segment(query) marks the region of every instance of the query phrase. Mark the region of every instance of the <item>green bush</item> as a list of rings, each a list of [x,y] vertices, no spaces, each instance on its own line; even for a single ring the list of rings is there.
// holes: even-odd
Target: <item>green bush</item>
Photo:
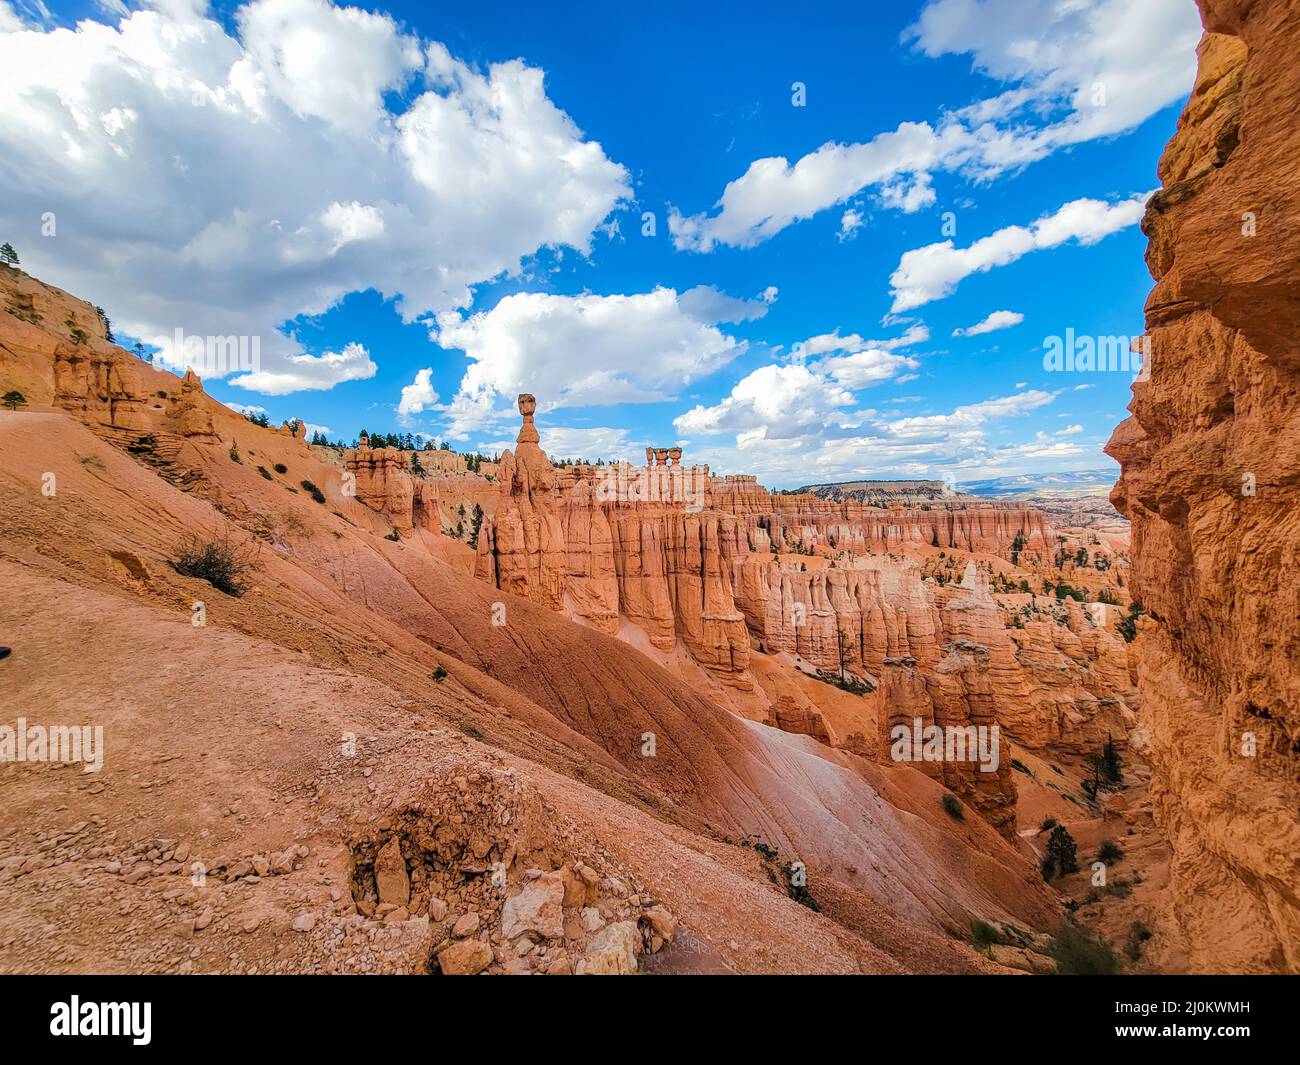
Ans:
[[[806,883],[795,883],[794,870],[794,865],[786,865],[782,869],[787,895],[793,900],[815,912],[821,912],[819,906],[809,890]],[[770,868],[768,867],[769,877],[773,879]],[[774,851],[771,857],[775,857]]]
[[[447,670],[440,664],[431,674],[431,679],[440,683],[449,675]]]
[[[1152,937],[1152,933],[1142,921],[1134,921],[1131,927],[1125,947],[1125,953],[1131,961],[1135,962],[1141,958],[1143,945]]]
[[[1143,614],[1143,608],[1140,603],[1134,602],[1130,604],[1128,615],[1116,622],[1116,628],[1126,642],[1132,643],[1137,633],[1136,624],[1137,618]]]
[[[1097,860],[1108,864],[1116,862],[1122,859],[1124,853],[1119,845],[1114,840],[1104,840],[1100,846]]]
[[[982,920],[973,920],[971,924],[972,941],[977,949],[987,952],[991,946],[1000,943],[1001,937],[995,928]]]
[[[961,802],[955,796],[950,793],[945,793],[942,798],[941,803],[944,810],[948,815],[959,821],[964,820],[964,808]]]
[[[1051,830],[1042,864],[1042,872],[1045,880],[1049,881],[1057,875],[1065,875],[1078,871],[1076,843],[1070,833],[1062,826],[1058,824]]]
[[[308,480],[304,480],[300,482],[302,488],[310,494],[317,503],[324,504],[326,499],[322,491],[312,482]]]
[[[1122,783],[1123,776],[1122,771],[1123,763],[1114,744],[1112,737],[1108,733],[1108,738],[1102,752],[1100,765],[1101,777],[1104,782],[1116,785]]]
[[[241,596],[247,587],[241,576],[251,567],[251,559],[233,546],[228,539],[204,541],[192,536],[181,542],[176,551],[177,557],[169,561],[173,568],[180,574],[204,580],[219,590],[236,597]]]
[[[273,480],[272,476],[268,470],[263,466],[259,465],[257,468],[259,473],[264,479]]]
[[[1119,961],[1110,945],[1103,940],[1094,937],[1077,925],[1069,924],[1061,928],[1048,952],[1056,960],[1058,973],[1062,975],[1113,975],[1120,969]]]
[[[276,472],[283,475],[283,474],[287,473],[287,466],[282,463],[276,463],[273,467]]]

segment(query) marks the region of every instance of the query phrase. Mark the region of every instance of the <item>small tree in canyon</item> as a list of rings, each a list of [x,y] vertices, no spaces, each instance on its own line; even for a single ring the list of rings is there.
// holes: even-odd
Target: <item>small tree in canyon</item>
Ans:
[[[1046,853],[1042,863],[1042,873],[1045,880],[1050,881],[1056,876],[1070,874],[1078,871],[1076,844],[1072,836],[1064,826],[1058,824],[1053,827],[1047,843]]]
[[[839,674],[841,682],[847,681],[846,668],[846,659],[851,660],[852,652],[845,633],[841,627],[837,626],[836,632],[839,663]],[[846,657],[846,648],[848,652]]]

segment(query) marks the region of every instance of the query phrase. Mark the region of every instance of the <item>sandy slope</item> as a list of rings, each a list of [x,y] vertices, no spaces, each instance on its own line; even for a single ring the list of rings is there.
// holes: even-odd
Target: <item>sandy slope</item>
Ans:
[[[940,811],[939,788],[911,769],[888,769],[731,715],[632,648],[477,583],[431,544],[385,541],[366,510],[339,495],[339,474],[298,441],[219,412],[219,441],[186,443],[185,460],[204,475],[197,493],[182,492],[63,413],[0,414],[0,636],[16,650],[4,669],[4,717],[105,725],[109,760],[99,776],[37,766],[0,766],[3,809],[0,963],[8,970],[110,968],[344,968],[359,949],[288,931],[286,918],[302,910],[350,921],[352,842],[382,834],[385,811],[407,808],[421,790],[467,766],[512,768],[573,833],[545,851],[555,864],[601,851],[672,908],[712,966],[742,970],[961,970],[986,964],[942,933],[963,933],[972,916],[1048,928],[1058,915],[1031,865],[977,818],[958,825]],[[186,841],[202,855],[282,851],[297,840],[311,849],[296,871],[220,887],[220,906],[176,875],[150,875],[131,885],[104,867],[129,858],[132,845],[157,838]],[[259,550],[249,592],[235,599],[173,571],[166,561],[188,530],[210,535],[228,529]],[[789,900],[754,851],[722,841],[755,835],[809,869],[811,893],[835,898],[838,924]],[[379,968],[422,969],[428,944],[402,942]],[[187,912],[215,907],[213,923],[198,932],[167,932]],[[367,767],[337,753],[344,732],[360,736]],[[289,490],[305,478],[321,485],[326,505]],[[377,926],[363,934],[418,939],[415,931]],[[508,624],[492,626],[492,603],[506,599]],[[251,933],[240,931],[249,910],[268,915]],[[54,499],[39,493],[45,471],[58,478]],[[656,757],[639,754],[645,732],[657,735]],[[196,600],[205,602],[207,626],[189,624]],[[279,462],[289,471],[266,480],[255,468]],[[72,840],[50,836],[87,821]],[[451,675],[439,684],[429,675],[440,663]],[[243,462],[226,454],[236,436]]]

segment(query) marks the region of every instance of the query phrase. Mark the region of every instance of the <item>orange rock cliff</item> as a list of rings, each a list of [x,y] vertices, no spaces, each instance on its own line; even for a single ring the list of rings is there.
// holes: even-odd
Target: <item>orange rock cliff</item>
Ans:
[[[1300,104],[1300,9],[1290,0],[1199,0],[1205,27],[1195,88],[1159,164],[1162,187],[1149,202],[1142,227],[1150,240],[1146,259],[1156,283],[1145,306],[1150,358],[1149,379],[1134,383],[1130,417],[1116,429],[1107,450],[1123,467],[1111,500],[1133,520],[1133,594],[1147,610],[1136,651],[1142,708],[1138,740],[1152,762],[1154,807],[1173,848],[1171,909],[1189,944],[1191,966],[1201,970],[1300,971],[1300,582],[1296,578],[1300,533],[1300,186],[1296,178]]]
[[[1026,746],[1097,750],[1109,735],[1124,737],[1133,719],[1127,650],[1119,638],[1076,605],[1059,607],[1062,617],[1011,627],[1004,605],[994,599],[986,571],[971,561],[959,580],[945,585],[925,577],[910,548],[934,556],[959,549],[1011,568],[1005,557],[1015,552],[1027,565],[1048,558],[1055,537],[1039,511],[1019,504],[991,505],[968,499],[937,506],[880,508],[813,497],[767,493],[750,476],[714,477],[701,467],[682,467],[680,449],[651,450],[647,464],[553,468],[537,444],[534,397],[521,395],[518,449],[501,457],[499,498],[479,537],[475,570],[478,578],[665,656],[681,647],[714,686],[715,697],[746,716],[887,761],[891,729],[898,725],[997,726]],[[1008,837],[1015,834],[1016,789],[1007,757],[993,774],[934,762],[921,767],[965,797]],[[802,673],[858,686],[855,709],[832,711],[759,663],[773,656]]]

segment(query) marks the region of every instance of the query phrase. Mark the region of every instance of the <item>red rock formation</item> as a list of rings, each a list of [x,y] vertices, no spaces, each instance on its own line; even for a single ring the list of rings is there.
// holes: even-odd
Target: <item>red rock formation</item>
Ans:
[[[519,400],[524,419],[514,455],[507,451],[500,459],[500,497],[494,515],[480,534],[476,575],[554,609],[562,609],[605,632],[617,633],[620,615],[644,630],[652,645],[667,651],[680,639],[696,660],[725,679],[745,688],[752,686],[744,676],[750,652],[748,632],[732,595],[729,553],[737,538],[733,521],[715,513],[691,513],[645,494],[648,501],[619,498],[606,481],[617,476],[616,468],[567,469],[561,478],[540,448],[532,418],[536,400],[525,394]]]
[[[531,395],[521,394],[518,400],[523,420],[514,455],[508,449],[499,460],[500,499],[495,517],[480,533],[476,574],[505,589],[557,610],[564,604],[564,577],[568,545],[558,513],[557,476],[538,442],[539,438],[532,420],[537,401]]]
[[[397,529],[409,529],[415,524],[415,481],[410,472],[409,463],[399,450],[386,448],[370,449],[364,437],[360,447],[345,456],[345,468],[355,476],[356,501],[383,515]]]
[[[461,535],[468,535],[473,506],[478,505],[485,515],[492,515],[499,494],[497,486],[481,475],[442,472],[442,467],[453,464],[426,462],[427,452],[385,448],[370,448],[368,437],[362,434],[358,448],[345,452],[344,467],[354,475],[356,500],[385,517],[396,531],[419,527],[438,534],[461,525]]]
[[[181,388],[171,412],[172,419],[178,432],[184,436],[215,437],[211,400],[207,400],[199,377],[191,367],[186,372],[181,383]]]
[[[849,501],[834,501],[810,494],[770,494],[749,477],[710,478],[708,497],[710,507],[743,516],[760,526],[780,549],[813,551],[829,554],[845,551],[864,553],[897,550],[905,546],[934,546],[1009,557],[1018,535],[1023,538],[1025,561],[1050,558],[1051,533],[1041,511],[1015,503],[960,502],[922,507],[872,507]]]
[[[748,476],[710,477],[700,468],[684,468],[673,449],[649,449],[647,467],[552,467],[537,444],[532,397],[524,396],[518,451],[502,455],[500,497],[480,536],[476,575],[608,633],[621,634],[625,622],[641,630],[652,647],[666,653],[679,646],[729,688],[766,697],[767,707],[741,702],[744,713],[792,731],[888,758],[890,729],[899,723],[1000,729],[1031,747],[1058,743],[1075,753],[1100,747],[1110,730],[1126,731],[1127,658],[1118,637],[1096,628],[1083,611],[1049,601],[1058,617],[1013,641],[984,571],[971,564],[961,584],[924,579],[918,563],[884,553],[914,543],[925,553],[933,542],[978,545],[988,557],[1013,553],[1046,558],[1056,537],[1036,510],[1019,506],[876,508],[814,497],[770,495]],[[968,764],[924,768],[967,800],[1005,835],[1013,835],[1015,791],[1008,757],[987,774]],[[751,674],[751,648],[786,658],[784,666],[868,690],[854,713],[837,712],[833,728],[813,700],[770,670]],[[835,561],[775,556],[772,543],[838,555]],[[1090,666],[1105,658],[1105,673],[1094,676]]]
[[[1111,501],[1133,520],[1133,593],[1150,615],[1138,640],[1142,731],[1147,737],[1157,815],[1174,848],[1172,905],[1195,969],[1300,970],[1300,788],[1297,781],[1300,740],[1300,611],[1295,577],[1300,534],[1300,186],[1294,175],[1300,148],[1299,8],[1290,0],[1199,0],[1205,26],[1196,86],[1160,163],[1161,190],[1150,200],[1143,223],[1155,286],[1148,300],[1149,379],[1134,383],[1130,417],[1117,428],[1107,449],[1124,467]]]

